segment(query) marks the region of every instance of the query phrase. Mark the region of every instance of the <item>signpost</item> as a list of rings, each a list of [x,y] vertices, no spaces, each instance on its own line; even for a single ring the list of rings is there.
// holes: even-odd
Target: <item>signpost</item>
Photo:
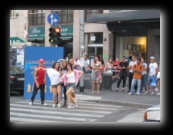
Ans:
[[[47,18],[49,24],[50,23],[52,26],[57,24],[59,20],[59,18],[57,14],[52,12],[52,13],[49,14]]]

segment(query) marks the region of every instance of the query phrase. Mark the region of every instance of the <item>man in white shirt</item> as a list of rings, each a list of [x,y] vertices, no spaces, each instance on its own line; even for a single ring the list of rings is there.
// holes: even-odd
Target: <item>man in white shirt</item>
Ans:
[[[76,57],[74,61],[74,64],[77,68],[77,70],[80,70],[80,61],[78,57]]]
[[[84,72],[84,73],[88,73],[90,69],[90,67],[89,63],[90,65],[88,57],[86,54],[84,57],[84,70],[83,68]]]
[[[132,68],[136,63],[137,65],[136,56],[134,54],[132,57],[132,61],[129,62],[129,90],[126,92],[130,92],[131,90],[131,85],[133,77],[133,72]],[[136,91],[137,89],[137,84],[135,87]]]
[[[150,58],[149,70],[148,73],[148,78],[147,82],[146,91],[145,93],[148,94],[148,89],[150,84],[151,86],[151,84],[154,80],[156,83],[156,78],[158,70],[158,66],[157,63],[153,60],[155,59],[152,55]],[[151,95],[153,95],[155,90],[154,90],[156,85],[153,85],[152,91]]]

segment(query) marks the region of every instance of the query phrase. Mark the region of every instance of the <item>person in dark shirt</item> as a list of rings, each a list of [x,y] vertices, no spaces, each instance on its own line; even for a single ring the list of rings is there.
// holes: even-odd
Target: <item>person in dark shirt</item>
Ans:
[[[122,91],[124,91],[125,83],[126,85],[127,72],[128,64],[125,60],[125,57],[122,57],[122,60],[119,65],[120,71],[118,80],[116,92],[119,91],[119,87],[122,79],[123,79],[123,84]]]

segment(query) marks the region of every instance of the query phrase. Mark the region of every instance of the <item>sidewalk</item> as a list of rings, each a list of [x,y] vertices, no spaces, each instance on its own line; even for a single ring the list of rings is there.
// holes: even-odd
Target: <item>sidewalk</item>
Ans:
[[[139,95],[133,94],[135,95],[129,95],[127,91],[128,91],[128,85],[126,85],[124,93],[121,89],[122,87],[122,85],[120,85],[120,88],[118,92],[116,92],[116,83],[112,85],[112,90],[102,90],[100,91],[100,95],[97,95],[97,93],[96,89],[94,95],[92,95],[92,90],[90,89],[85,89],[84,87],[84,92],[80,92],[78,87],[75,90],[75,92],[77,99],[81,100],[85,100],[96,101],[102,103],[115,104],[120,105],[124,105],[135,106],[147,108],[152,106],[155,105],[160,104],[160,92],[155,92],[154,95],[146,94],[144,92]],[[151,92],[152,91],[150,87],[149,92]]]

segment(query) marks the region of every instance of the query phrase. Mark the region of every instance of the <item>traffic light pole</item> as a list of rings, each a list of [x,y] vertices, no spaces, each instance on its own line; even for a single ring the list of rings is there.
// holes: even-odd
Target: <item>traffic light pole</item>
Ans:
[[[80,57],[81,65],[80,65],[82,72],[83,70],[83,53],[82,52],[84,48],[84,10],[80,10]],[[84,76],[82,75],[80,79],[80,84],[79,91],[84,93]]]

